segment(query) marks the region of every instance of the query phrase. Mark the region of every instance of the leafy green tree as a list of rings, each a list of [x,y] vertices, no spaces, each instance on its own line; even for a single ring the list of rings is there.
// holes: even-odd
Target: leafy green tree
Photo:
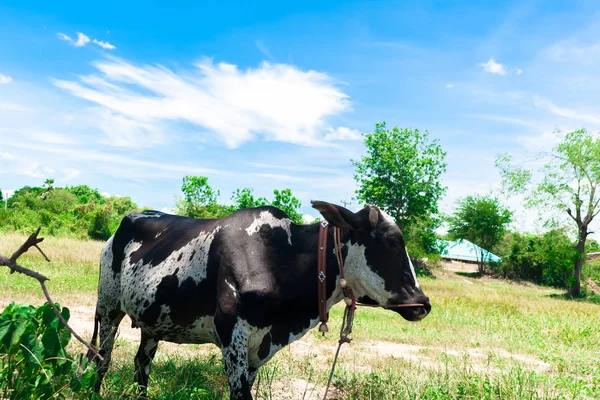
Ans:
[[[97,204],[105,204],[105,199],[97,189],[92,188],[87,185],[78,185],[64,188],[76,196],[79,204],[86,204],[90,202],[93,202]]]
[[[234,203],[234,207],[238,210],[247,208],[251,208],[270,204],[267,199],[262,197],[255,198],[253,194],[253,189],[247,188],[242,189],[236,189],[231,198]]]
[[[477,252],[478,264],[479,273],[484,273],[486,264],[485,255],[484,250],[492,251],[502,238],[508,225],[512,220],[512,212],[502,206],[497,198],[490,196],[472,195],[458,201],[457,207],[453,215],[448,218],[449,226],[448,234],[453,239],[466,239],[483,249]]]
[[[193,204],[197,206],[203,206],[216,203],[220,192],[213,190],[211,186],[208,183],[208,177],[204,176],[185,176],[183,179],[182,190],[185,202]]]
[[[432,248],[435,244],[433,230],[436,225],[435,220],[430,217],[438,212],[438,201],[447,189],[440,184],[440,177],[446,170],[445,154],[437,140],[430,140],[428,131],[422,132],[417,129],[400,129],[396,127],[388,129],[385,122],[376,124],[374,132],[364,134],[364,143],[368,153],[358,161],[352,160],[355,170],[354,179],[358,182],[357,199],[363,204],[368,203],[377,205],[391,215],[402,230],[406,232],[415,224],[420,224],[421,228],[426,227],[425,231],[421,229],[411,229],[419,236],[408,241],[426,241],[425,247]]]
[[[4,201],[3,194],[2,190],[1,189],[0,187],[0,202]]]
[[[498,253],[504,259],[500,264],[494,266],[496,271],[505,277],[532,281],[536,283],[563,288],[568,288],[572,273],[573,265],[577,256],[577,251],[564,229],[553,229],[541,235],[527,233],[523,234],[515,232],[507,233],[502,241],[498,246]]]
[[[301,208],[301,202],[295,197],[290,189],[285,189],[281,190],[274,189],[274,198],[271,204],[272,206],[277,207],[286,212],[292,221],[297,224],[303,224],[302,215],[298,210]]]
[[[503,187],[507,193],[526,193],[526,207],[550,210],[558,210],[570,219],[577,230],[577,242],[576,247],[578,254],[573,266],[572,277],[569,287],[569,293],[573,296],[579,296],[581,292],[581,273],[585,257],[585,247],[590,224],[599,213],[600,191],[598,187],[600,183],[600,139],[595,137],[584,129],[570,132],[559,138],[559,142],[549,154],[542,155],[541,158],[546,158],[547,162],[539,172],[540,180],[534,180],[534,172],[521,166],[512,164],[512,157],[506,154],[499,155],[496,160],[496,165],[501,171]],[[554,133],[560,135],[560,130]]]
[[[376,124],[375,132],[364,134],[364,143],[368,153],[359,161],[351,161],[356,169],[354,177],[360,187],[357,191],[358,201],[376,204],[390,214],[402,228],[413,219],[423,216],[427,216],[438,211],[438,201],[445,191],[440,182],[440,175],[446,171],[445,154],[437,140],[430,140],[428,132],[422,132],[417,129],[400,129],[396,127],[387,130],[385,122]]]
[[[184,196],[183,200],[177,202],[176,207],[177,214],[195,218],[219,218],[230,214],[234,211],[234,207],[217,204],[217,199],[220,193],[217,189],[216,191],[208,184],[208,177],[202,176],[184,176],[181,190]]]

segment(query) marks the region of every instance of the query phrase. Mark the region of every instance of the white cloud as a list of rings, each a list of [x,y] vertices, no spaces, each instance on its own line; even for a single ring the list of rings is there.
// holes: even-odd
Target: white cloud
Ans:
[[[70,144],[75,142],[73,140],[63,135],[53,132],[34,131],[27,135],[32,139],[43,143],[56,144]]]
[[[339,140],[360,140],[361,136],[359,131],[345,127],[339,127],[335,129],[331,128],[328,128],[328,134],[323,138],[328,141]]]
[[[490,58],[487,62],[478,65],[482,66],[485,71],[493,74],[506,75],[506,71],[503,65],[496,62],[494,58]]]
[[[76,47],[82,47],[86,45],[86,44],[90,42],[90,40],[88,36],[80,32],[77,32],[77,41],[76,41],[72,44]]]
[[[446,84],[446,88],[453,88],[454,86],[455,85],[451,83],[447,83],[449,84]]]
[[[104,49],[111,50],[117,49],[116,48],[116,47],[108,42],[100,41],[96,39],[93,39],[92,42],[97,45]]]
[[[69,36],[63,33],[57,33],[57,37],[61,40],[63,40],[69,42],[72,46],[77,47],[83,47],[90,42],[90,38],[86,35],[80,32],[77,32],[77,40],[74,40]]]
[[[157,123],[171,121],[186,122],[214,133],[230,148],[237,147],[259,135],[268,140],[309,145],[319,144],[319,139],[325,131],[327,118],[351,109],[348,96],[336,87],[334,80],[326,74],[310,70],[303,71],[291,65],[263,62],[258,68],[241,70],[234,65],[223,63],[214,64],[210,59],[196,63],[196,68],[179,74],[161,66],[138,66],[111,57],[109,60],[93,63],[99,73],[81,78],[79,82],[59,80],[54,80],[55,85],[77,96],[96,104],[109,111],[114,119],[125,121],[135,128],[127,140],[131,143],[139,143],[140,131],[143,137]],[[338,128],[336,134],[354,135],[353,130]]]
[[[600,117],[595,113],[591,113],[587,111],[573,109],[564,107],[560,107],[556,105],[547,99],[541,96],[534,96],[534,104],[536,107],[545,109],[556,115],[584,122],[595,124],[600,124]]]
[[[0,74],[0,84],[7,84],[12,82],[13,81],[12,77],[8,76],[9,75]]]
[[[57,33],[57,37],[61,40],[67,41],[69,42],[73,42],[73,39],[69,36],[63,33],[59,33],[61,32]]]
[[[523,70],[519,68],[517,68],[515,72],[517,76],[518,75],[521,75],[523,72]]]
[[[302,217],[303,223],[306,224],[313,224],[316,219],[316,218],[312,216],[307,214],[303,214]]]

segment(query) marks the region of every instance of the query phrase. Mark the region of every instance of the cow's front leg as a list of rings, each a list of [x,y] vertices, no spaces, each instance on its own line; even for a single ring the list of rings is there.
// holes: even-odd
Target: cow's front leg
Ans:
[[[215,323],[223,356],[223,360],[230,387],[230,400],[252,400],[251,390],[256,374],[256,369],[250,368],[248,354],[248,347],[250,332],[250,327],[247,322],[239,318],[221,315],[215,318]]]

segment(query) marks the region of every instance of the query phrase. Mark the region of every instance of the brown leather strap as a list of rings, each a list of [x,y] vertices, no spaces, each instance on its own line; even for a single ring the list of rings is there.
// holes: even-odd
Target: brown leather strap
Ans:
[[[324,332],[328,331],[327,324],[328,316],[326,304],[327,297],[326,292],[326,273],[327,239],[328,229],[329,225],[327,221],[322,221],[319,225],[318,255],[317,276],[318,304],[319,316],[321,324],[319,331]]]

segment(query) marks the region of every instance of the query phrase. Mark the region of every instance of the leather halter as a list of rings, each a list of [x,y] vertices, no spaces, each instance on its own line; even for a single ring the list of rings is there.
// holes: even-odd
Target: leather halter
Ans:
[[[327,221],[322,221],[319,225],[318,255],[317,270],[317,280],[318,302],[319,317],[321,324],[318,330],[323,333],[328,332],[327,320],[328,322],[327,302],[326,279],[327,239],[329,224]],[[352,308],[352,313],[356,308],[357,303],[356,298],[352,290],[347,284],[345,280],[343,259],[341,241],[341,232],[339,227],[333,227],[334,249],[340,273],[340,278],[339,282],[345,296],[347,305]]]
[[[322,221],[319,225],[318,253],[317,272],[317,280],[318,302],[319,318],[321,322],[319,329],[320,332],[327,332],[328,330],[327,324],[328,316],[326,301],[327,300],[326,285],[326,260],[327,256],[326,252],[327,246],[327,237],[329,225],[327,221]]]

